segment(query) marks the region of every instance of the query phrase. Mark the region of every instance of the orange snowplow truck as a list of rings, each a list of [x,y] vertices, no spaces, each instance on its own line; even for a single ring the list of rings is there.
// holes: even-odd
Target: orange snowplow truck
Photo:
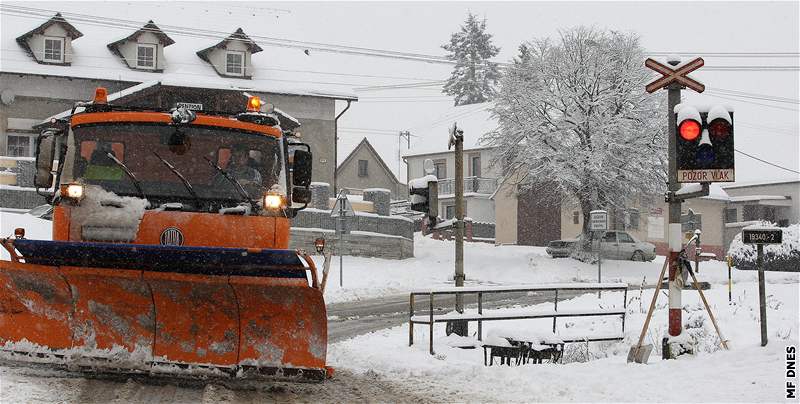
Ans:
[[[252,96],[237,114],[220,114],[177,108],[166,112],[109,106],[104,88],[98,88],[94,99],[43,131],[37,141],[35,187],[53,190],[53,240],[26,240],[23,229],[16,229],[14,237],[0,239],[12,260],[0,260],[0,358],[13,361],[51,362],[72,370],[197,376],[291,378],[322,380],[333,371],[326,366],[327,330],[326,310],[313,261],[302,251],[288,250],[290,219],[310,201],[311,153],[308,145],[293,142],[280,127],[280,116]]]

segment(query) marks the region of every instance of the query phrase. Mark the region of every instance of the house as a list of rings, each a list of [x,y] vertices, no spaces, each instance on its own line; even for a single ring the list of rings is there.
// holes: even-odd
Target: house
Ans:
[[[399,181],[367,139],[363,138],[358,144],[340,164],[336,173],[339,188],[343,188],[360,193],[365,189],[380,188],[390,190],[392,200],[405,199],[408,195],[407,186]]]
[[[492,164],[494,153],[494,148],[482,146],[479,142],[482,135],[496,128],[496,123],[489,114],[490,103],[483,103],[454,107],[447,115],[454,118],[439,122],[413,134],[419,139],[403,157],[407,165],[407,178],[411,179],[425,176],[424,163],[428,159],[432,160],[435,175],[438,179],[439,216],[446,220],[455,217],[455,152],[447,149],[448,137],[448,129],[455,121],[458,127],[463,130],[464,140],[463,170],[464,180],[464,214],[475,222],[496,223],[494,201],[490,198],[497,188],[500,170]]]
[[[561,201],[541,197],[544,193],[538,192],[539,187],[547,186],[547,184],[530,187],[525,186],[522,182],[524,176],[520,174],[508,174],[501,181],[496,191],[490,198],[494,201],[496,222],[495,229],[495,243],[500,244],[508,244],[538,246],[546,246],[549,241],[561,238]]]
[[[702,230],[701,240],[704,251],[715,253],[720,259],[725,256],[731,241],[746,226],[760,220],[766,220],[784,226],[800,222],[800,180],[792,180],[729,185],[711,184],[709,196],[690,199],[682,203],[681,225],[686,239],[696,229]],[[627,209],[609,210],[609,225],[610,229],[627,230],[634,238],[654,243],[658,254],[665,254],[668,250],[667,234],[668,222],[668,206],[660,194],[649,198],[631,202]],[[561,238],[573,238],[582,232],[583,216],[579,207],[575,201],[565,200],[561,206]]]
[[[30,168],[39,124],[49,117],[70,111],[76,101],[91,100],[97,86],[107,87],[112,102],[125,106],[170,109],[179,102],[198,104],[205,110],[234,111],[243,109],[248,95],[257,95],[303,125],[294,132],[302,141],[309,143],[314,154],[313,176],[315,181],[333,183],[336,164],[336,103],[358,101],[352,89],[345,85],[315,82],[299,71],[313,69],[313,60],[298,48],[258,45],[272,32],[262,16],[242,12],[235,20],[223,18],[213,8],[193,7],[188,3],[93,3],[89,12],[83,3],[57,3],[59,14],[11,3],[5,5],[0,21],[0,188],[3,192],[0,204],[23,208],[42,203],[24,172]],[[202,32],[191,27],[203,27]]]
[[[407,164],[407,179],[425,176],[424,162],[429,159],[433,162],[434,173],[439,179],[438,187],[439,197],[439,216],[445,219],[455,217],[454,178],[455,160],[453,151],[446,149],[449,128],[455,122],[464,132],[464,180],[465,216],[473,219],[479,225],[475,226],[476,237],[494,239],[495,243],[544,246],[549,241],[560,237],[560,204],[540,197],[536,189],[528,189],[520,184],[522,176],[511,173],[504,176],[502,168],[496,163],[497,149],[481,143],[480,139],[485,134],[497,129],[497,122],[490,114],[491,102],[455,107],[446,114],[452,118],[442,120],[428,128],[415,134],[421,141],[403,157]],[[490,233],[485,232],[486,227],[481,224],[490,224]]]

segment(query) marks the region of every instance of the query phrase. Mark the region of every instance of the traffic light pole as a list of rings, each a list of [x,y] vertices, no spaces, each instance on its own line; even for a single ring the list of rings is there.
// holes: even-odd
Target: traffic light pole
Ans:
[[[463,208],[464,202],[464,194],[463,155],[463,136],[457,135],[455,138],[455,212],[456,217],[455,236],[455,276],[454,278],[456,287],[463,287],[465,278],[463,266],[464,230],[464,212]],[[456,310],[462,314],[464,307],[462,294],[456,294]]]
[[[669,261],[669,290],[668,331],[670,336],[677,336],[681,334],[682,328],[681,303],[681,289],[677,283],[678,269],[678,258],[681,240],[680,234],[681,216],[681,199],[674,197],[676,192],[680,189],[680,185],[677,181],[677,164],[676,160],[677,150],[677,136],[676,117],[674,113],[675,106],[681,102],[681,85],[677,83],[672,83],[667,86],[668,94],[668,151],[669,155],[668,162],[669,178],[668,176],[669,205],[668,218],[669,222],[668,231],[668,237],[670,249],[668,257]],[[657,282],[663,282],[660,278]]]

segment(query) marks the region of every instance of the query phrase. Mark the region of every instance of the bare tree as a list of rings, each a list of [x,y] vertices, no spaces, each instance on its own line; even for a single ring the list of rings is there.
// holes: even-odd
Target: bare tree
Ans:
[[[560,201],[565,197],[571,197],[578,201],[583,214],[583,232],[587,233],[589,211],[601,208],[621,208],[643,194],[651,195],[665,190],[666,172],[666,142],[660,98],[645,93],[644,88],[651,75],[643,68],[643,52],[636,35],[578,27],[561,32],[555,43],[547,39],[534,40],[520,46],[520,54],[506,70],[492,112],[499,124],[496,130],[484,136],[483,141],[498,148],[496,163],[500,163],[505,174],[521,175],[523,188],[535,188],[540,195]]]

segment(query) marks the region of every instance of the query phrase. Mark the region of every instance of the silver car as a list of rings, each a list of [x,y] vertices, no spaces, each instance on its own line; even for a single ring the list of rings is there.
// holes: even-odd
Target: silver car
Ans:
[[[638,241],[628,233],[624,231],[615,231],[614,230],[604,232],[599,241],[599,247],[602,253],[603,258],[608,259],[633,260],[636,261],[650,261],[656,258],[655,247],[652,243]],[[546,252],[554,258],[570,256],[571,252],[580,245],[582,236],[579,236],[574,239],[567,239],[551,241],[548,245]],[[598,240],[596,238],[593,242],[593,249],[597,249]]]
[[[641,261],[651,261],[656,258],[655,245],[651,243],[638,241],[628,233],[624,231],[606,231],[600,239],[600,247],[603,257],[609,259],[615,259]]]

